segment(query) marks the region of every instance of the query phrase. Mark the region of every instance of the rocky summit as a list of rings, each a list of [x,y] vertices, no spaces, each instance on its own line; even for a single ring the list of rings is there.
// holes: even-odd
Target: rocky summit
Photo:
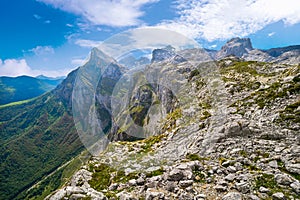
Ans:
[[[148,200],[161,199],[230,200],[287,199],[300,200],[300,70],[298,48],[289,48],[265,51],[253,49],[250,40],[236,38],[231,40],[215,55],[218,61],[204,59],[197,65],[190,65],[203,56],[204,51],[188,50],[181,52],[168,52],[164,49],[154,51],[154,57],[143,71],[134,76],[137,84],[133,84],[128,105],[121,107],[114,116],[114,121],[109,132],[112,141],[104,151],[91,157],[67,182],[64,186],[54,192],[46,198],[50,200],[65,199],[116,199],[127,200],[144,199]],[[162,76],[155,76],[156,83],[143,82],[152,78],[154,73]],[[130,138],[131,131],[144,130]],[[189,59],[177,59],[182,58],[189,54]],[[136,129],[133,124],[137,125],[143,129]],[[209,57],[213,56],[212,52],[208,52]]]

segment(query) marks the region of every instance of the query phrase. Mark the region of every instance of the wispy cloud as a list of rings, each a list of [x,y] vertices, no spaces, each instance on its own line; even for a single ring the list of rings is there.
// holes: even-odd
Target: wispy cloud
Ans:
[[[272,32],[268,34],[269,37],[273,37],[271,36],[275,35],[275,32]]]
[[[83,59],[75,58],[71,60],[71,63],[75,65],[80,66],[84,65],[87,61],[87,59]]]
[[[25,59],[19,59],[21,60],[13,59],[9,59],[2,61],[0,58],[0,76],[7,76],[14,77],[24,75],[32,76],[34,77],[42,74],[43,75],[47,76],[52,77],[64,76],[68,74],[72,69],[55,70],[40,70],[32,69],[27,63]]]
[[[51,5],[56,8],[82,16],[91,23],[95,25],[105,25],[117,27],[138,25],[142,22],[138,19],[143,15],[142,7],[147,4],[158,2],[160,0],[113,0],[115,1],[107,0],[36,0]]]
[[[42,17],[36,14],[34,14],[33,17],[38,20],[40,20]]]
[[[38,46],[34,48],[29,50],[29,52],[33,52],[34,54],[38,56],[45,55],[54,54],[55,52],[53,48],[54,47],[48,46]]]
[[[103,41],[88,40],[83,39],[79,39],[75,41],[75,44],[80,45],[78,46],[90,48],[99,46],[102,42]]]
[[[243,37],[256,32],[264,28],[265,26],[282,20],[285,24],[292,25],[300,22],[300,0],[271,1],[269,0],[208,0],[204,1],[194,0],[177,0],[177,10],[180,17],[174,20],[166,21],[158,25],[158,27],[170,29],[181,33],[190,37],[205,39],[209,41],[220,39],[227,39],[233,37],[239,36]]]

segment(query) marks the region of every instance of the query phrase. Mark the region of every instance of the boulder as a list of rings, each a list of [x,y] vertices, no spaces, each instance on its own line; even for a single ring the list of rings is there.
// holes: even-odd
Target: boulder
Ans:
[[[241,194],[237,192],[230,192],[228,193],[224,196],[223,196],[222,200],[242,200],[242,194]]]

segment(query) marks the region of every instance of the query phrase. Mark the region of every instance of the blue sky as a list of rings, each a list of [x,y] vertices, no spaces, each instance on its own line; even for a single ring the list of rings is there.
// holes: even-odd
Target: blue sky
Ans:
[[[83,64],[91,48],[99,44],[106,39],[115,34],[132,28],[150,26],[176,31],[199,42],[202,47],[218,49],[228,40],[233,37],[250,37],[255,48],[265,49],[275,47],[300,44],[300,0],[287,0],[283,1],[275,0],[144,0],[0,0],[0,23],[1,27],[0,36],[0,76],[16,76],[24,74],[34,76],[41,74],[52,76],[66,75],[69,71]]]

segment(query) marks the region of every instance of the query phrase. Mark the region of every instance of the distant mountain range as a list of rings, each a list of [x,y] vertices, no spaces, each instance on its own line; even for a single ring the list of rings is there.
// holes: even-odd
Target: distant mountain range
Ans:
[[[61,83],[64,78],[65,77],[53,78],[52,78],[40,75],[41,76],[33,77],[28,76],[10,77],[0,77],[0,105],[7,104],[13,102],[20,101],[33,98],[39,96],[44,93],[50,91],[56,87],[57,85]]]
[[[208,60],[219,60],[226,57],[230,56],[234,56],[243,59],[247,61],[253,61],[268,62],[290,64],[296,64],[300,63],[300,45],[296,45],[284,47],[273,48],[264,50],[265,49],[257,49],[253,48],[251,40],[248,38],[240,38],[236,37],[238,38],[233,38],[225,43],[220,50],[202,49],[202,53],[203,57],[209,56]],[[153,51],[152,58],[151,62],[148,58],[144,57],[137,59],[132,56],[125,57],[119,61],[119,63],[129,68],[132,68],[132,66],[137,66],[149,64],[153,61],[160,61],[172,58],[176,55],[183,56],[182,59],[190,57],[190,54],[197,52],[197,50],[192,52],[191,50],[184,50],[180,52],[174,52],[171,46],[169,46],[162,49],[157,49]]]
[[[103,72],[103,63],[109,63],[111,58],[106,58],[104,53],[95,48],[93,48],[89,61],[82,67],[83,76],[76,80],[78,69],[71,72],[61,83],[61,79],[53,80],[40,76],[35,78],[25,76],[13,78],[5,77],[0,77],[0,104],[5,104],[11,102],[37,97],[33,100],[25,103],[0,107],[0,199],[30,199],[47,194],[62,186],[64,170],[55,175],[44,185],[38,185],[35,190],[27,191],[33,185],[54,171],[64,163],[75,157],[84,149],[76,131],[72,114],[72,94],[75,81],[81,81],[86,85],[92,87],[91,80],[96,71],[105,74],[97,85],[96,106],[98,117],[102,122],[101,126],[108,132],[115,128],[111,118],[111,112],[110,97],[115,85],[124,71],[124,67],[113,61],[107,70]],[[250,39],[234,38],[225,44],[220,51],[197,49],[183,50],[180,55],[184,55],[182,59],[173,52],[167,52],[163,49],[153,51],[152,60],[144,58],[140,60],[131,58],[123,60],[123,65],[129,67],[130,63],[141,64],[168,61],[173,65],[186,62],[184,58],[193,57],[193,60],[201,61],[201,56],[205,55],[218,60],[232,55],[247,60],[253,60],[267,62],[285,63],[296,64],[300,63],[300,46],[295,46],[265,50],[253,49]],[[132,105],[131,116],[136,122],[146,126],[154,121],[146,116],[148,106]],[[156,101],[167,105],[172,95],[168,93],[164,94],[159,94],[165,90],[153,88],[141,88],[140,95],[136,95],[138,101],[143,99],[146,93],[153,94],[153,99],[162,97],[163,101]],[[116,129],[111,138],[115,139],[129,139],[120,129]],[[192,78],[198,74],[193,70],[190,75],[187,67],[178,69],[179,73],[185,73]],[[174,124],[174,116],[169,115],[171,128]],[[194,85],[202,85],[201,80]],[[120,114],[126,115],[126,111]]]
[[[300,63],[300,45],[296,45],[284,47],[274,48],[263,50],[253,48],[250,38],[233,38],[226,43],[219,51],[213,51],[209,50],[209,54],[210,53],[214,59],[218,60],[230,55],[232,55],[250,61],[273,62],[273,63],[296,64]]]

